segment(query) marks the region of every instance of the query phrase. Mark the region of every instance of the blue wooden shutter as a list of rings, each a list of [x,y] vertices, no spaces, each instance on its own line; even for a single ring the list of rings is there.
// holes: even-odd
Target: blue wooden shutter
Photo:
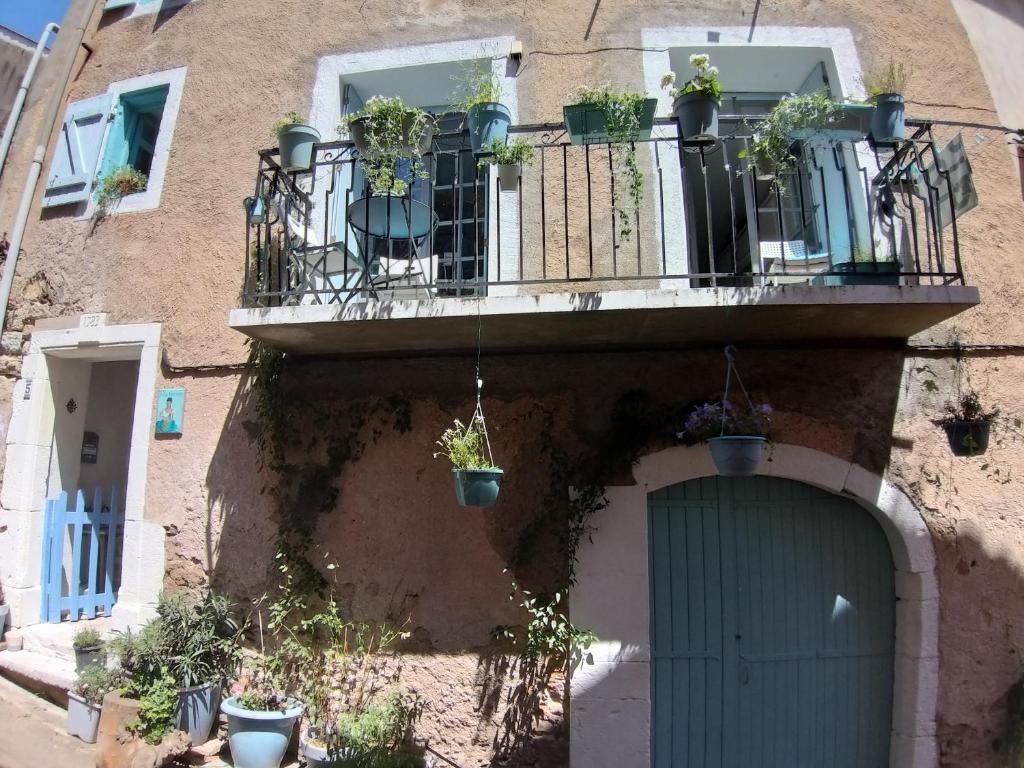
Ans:
[[[115,9],[134,5],[136,0],[106,0],[104,7],[104,11],[107,11]]]
[[[92,189],[112,99],[111,93],[98,96],[69,104],[48,173],[42,206],[46,208],[87,200]]]

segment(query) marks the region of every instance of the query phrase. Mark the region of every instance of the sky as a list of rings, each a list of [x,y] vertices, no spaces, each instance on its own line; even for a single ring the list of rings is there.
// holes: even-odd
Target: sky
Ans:
[[[36,41],[47,23],[52,21],[60,24],[69,4],[70,0],[0,0],[0,24],[16,31]]]

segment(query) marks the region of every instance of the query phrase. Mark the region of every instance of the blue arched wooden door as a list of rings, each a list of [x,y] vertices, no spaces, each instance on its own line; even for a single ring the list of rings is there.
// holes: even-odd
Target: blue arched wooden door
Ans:
[[[895,606],[893,562],[884,532],[870,514],[854,502],[798,482],[765,477],[729,478],[707,477],[665,488],[649,495],[652,673],[652,768],[884,768],[888,763],[892,700]]]

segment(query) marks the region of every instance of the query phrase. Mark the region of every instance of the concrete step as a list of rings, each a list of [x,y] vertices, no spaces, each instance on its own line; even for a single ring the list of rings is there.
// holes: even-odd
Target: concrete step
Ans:
[[[39,695],[65,708],[67,704],[67,692],[74,684],[76,678],[75,661],[27,650],[13,651],[4,649],[0,654],[0,674],[22,687]]]
[[[105,637],[110,635],[111,619],[104,617],[94,619],[54,624],[37,624],[24,627],[20,630],[24,638],[24,650],[74,662],[73,638],[76,633],[87,627],[94,629]]]

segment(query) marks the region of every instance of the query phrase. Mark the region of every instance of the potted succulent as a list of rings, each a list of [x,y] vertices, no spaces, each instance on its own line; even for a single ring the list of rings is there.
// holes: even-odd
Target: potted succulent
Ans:
[[[88,666],[105,661],[104,644],[100,633],[91,627],[83,627],[77,631],[73,637],[72,645],[75,653],[76,671],[80,673]]]
[[[473,152],[479,154],[496,142],[505,143],[511,119],[511,113],[507,106],[500,102],[501,94],[500,82],[495,78],[489,66],[482,65],[471,67],[465,71],[460,84],[461,95],[456,96],[455,107],[466,115],[465,119]]]
[[[122,683],[120,671],[116,669],[109,669],[103,664],[92,664],[80,669],[73,688],[68,693],[67,732],[87,743],[95,743],[102,707],[102,702],[107,693],[117,690]]]
[[[524,165],[532,165],[535,160],[535,151],[532,145],[523,138],[519,137],[508,143],[495,138],[486,149],[487,153],[477,162],[481,166],[491,166],[495,167],[500,190],[505,191],[517,189]]]
[[[177,729],[187,732],[195,745],[208,740],[216,719],[222,686],[236,671],[241,655],[240,639],[241,628],[233,616],[230,602],[226,597],[210,592],[201,600],[195,601],[182,594],[159,597],[155,622],[160,628],[161,658],[175,684],[176,697],[174,708],[175,725]]]
[[[437,444],[441,448],[433,457],[446,456],[451,462],[457,502],[460,506],[489,507],[494,505],[499,495],[503,471],[493,464],[482,419],[475,416],[467,426],[456,419],[452,427],[445,430]]]
[[[998,410],[985,411],[978,395],[975,391],[971,390],[959,396],[957,401],[946,405],[946,416],[939,422],[945,430],[953,455],[960,457],[981,455],[987,450],[992,422],[998,415]]]
[[[95,195],[97,211],[101,213],[106,212],[124,197],[144,191],[148,182],[147,176],[133,167],[129,166],[119,166],[109,171],[99,182]]]
[[[304,123],[301,115],[295,112],[290,112],[274,124],[273,131],[278,143],[281,166],[287,172],[308,171],[312,164],[314,147],[320,139],[320,134],[316,129]]]
[[[637,140],[650,138],[657,101],[639,93],[613,90],[609,85],[595,87],[581,87],[574,93],[573,104],[563,107],[564,119],[572,144],[609,143],[612,153],[612,208],[618,219],[618,232],[622,240],[629,240],[643,197],[643,174],[638,167],[635,144]],[[626,207],[627,198],[632,205]]]
[[[682,436],[693,442],[707,442],[720,475],[730,477],[755,475],[760,464],[770,425],[772,407],[766,404],[756,405],[751,404],[746,408],[738,408],[727,399],[717,403],[705,403],[694,408],[686,420]]]
[[[886,65],[871,71],[864,79],[864,86],[875,109],[872,117],[870,133],[873,141],[877,144],[893,144],[905,138],[905,96],[907,84],[912,73],[909,67],[890,58]]]
[[[672,71],[665,74],[661,82],[662,88],[668,89],[673,99],[673,113],[679,124],[680,136],[685,140],[704,140],[718,138],[718,118],[722,92],[718,76],[718,69],[710,64],[710,57],[705,54],[694,54],[689,57],[689,64],[696,69],[696,74],[679,87],[675,87],[675,75]]]

